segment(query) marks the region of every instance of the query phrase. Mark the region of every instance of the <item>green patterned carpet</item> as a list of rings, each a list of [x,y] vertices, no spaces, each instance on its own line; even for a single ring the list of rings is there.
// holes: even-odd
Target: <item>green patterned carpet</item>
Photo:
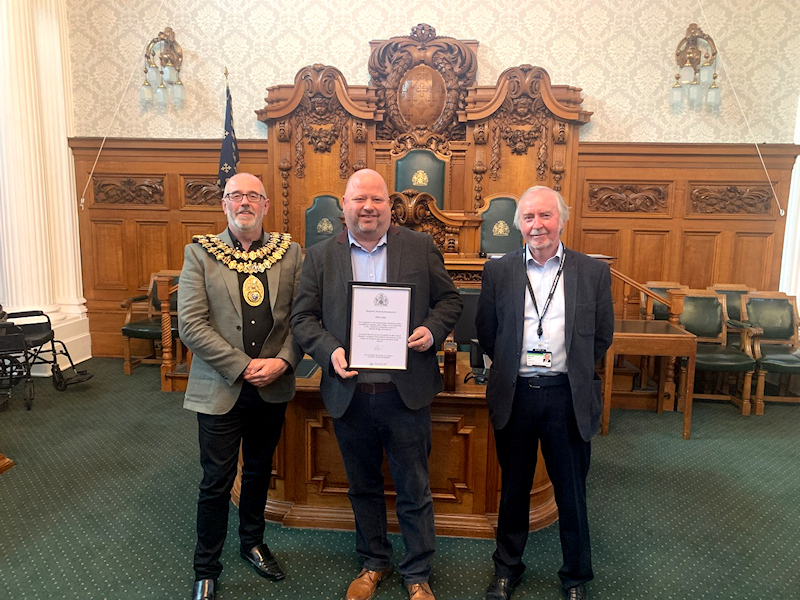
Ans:
[[[17,464],[0,477],[0,600],[53,599],[180,599],[189,598],[197,484],[200,479],[194,414],[181,409],[182,395],[158,392],[158,368],[144,365],[124,378],[120,359],[93,359],[81,366],[96,374],[93,380],[57,393],[47,380],[37,380],[33,411],[24,410],[21,385],[14,389],[10,409],[0,414],[0,450]],[[595,438],[589,498],[596,579],[588,586],[592,599],[735,599],[800,598],[800,405],[767,404],[765,417],[741,417],[730,404],[695,402],[691,442],[681,441],[681,415],[616,410],[612,414],[610,436]],[[237,556],[236,517],[232,515],[219,599],[339,599],[359,567],[352,533],[282,528],[268,523],[266,540],[287,569],[288,579],[274,584],[260,578]],[[439,600],[481,599],[492,573],[493,541],[439,537],[432,585]],[[525,560],[529,567],[514,599],[558,599],[560,594],[556,572],[561,562],[556,525],[531,535]],[[397,574],[381,585],[376,600],[407,599]],[[399,536],[393,537],[397,555],[403,550]]]

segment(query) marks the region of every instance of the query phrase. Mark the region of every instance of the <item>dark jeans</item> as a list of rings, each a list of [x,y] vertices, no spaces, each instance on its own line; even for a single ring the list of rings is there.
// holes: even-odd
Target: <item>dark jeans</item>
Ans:
[[[286,409],[286,403],[275,404],[265,403],[252,388],[243,391],[234,407],[226,414],[219,415],[197,414],[201,463],[204,475],[199,490],[197,517],[197,543],[194,559],[195,579],[217,579],[222,570],[220,558],[227,531],[230,494],[237,470],[239,448],[241,443],[243,462],[239,512],[239,533],[241,550],[247,551],[262,542],[265,527],[264,513],[272,468],[272,457],[280,437]]]
[[[363,560],[363,566],[371,570],[382,570],[391,565],[392,548],[387,536],[387,512],[384,494],[384,479],[381,467],[385,450],[397,495],[396,508],[406,552],[397,569],[407,584],[426,582],[430,577],[432,556],[435,549],[435,537],[433,503],[430,489],[428,459],[431,448],[431,430],[430,409],[409,410],[403,403],[397,391],[375,394],[365,394],[357,390],[345,414],[333,423],[350,485],[348,493],[354,513],[356,526],[356,550]]]
[[[537,446],[541,441],[541,450],[554,491],[555,499],[559,512],[559,529],[564,563],[558,574],[565,589],[593,579],[585,484],[590,462],[591,444],[582,439],[577,428],[569,384],[536,389],[528,387],[524,380],[518,380],[512,411],[508,424],[503,429],[495,431],[498,458],[502,471],[502,486],[497,534],[497,548],[493,556],[496,574],[505,577],[518,577],[525,569],[522,559],[528,536],[529,524],[530,496],[537,459]]]

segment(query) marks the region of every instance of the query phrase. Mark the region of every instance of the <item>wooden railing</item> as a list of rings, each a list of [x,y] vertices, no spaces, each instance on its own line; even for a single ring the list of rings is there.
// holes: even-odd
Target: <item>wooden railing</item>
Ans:
[[[668,298],[666,299],[614,268],[610,266],[611,276],[623,282],[623,301],[621,319],[633,318],[629,313],[629,305],[633,304],[630,300],[630,293],[632,288],[637,290],[642,295],[646,297],[645,305],[642,311],[641,302],[637,303],[640,310],[639,318],[643,316],[644,320],[653,320],[653,303],[657,302],[666,306],[669,314],[669,322],[678,325],[686,292],[680,289],[667,290]]]

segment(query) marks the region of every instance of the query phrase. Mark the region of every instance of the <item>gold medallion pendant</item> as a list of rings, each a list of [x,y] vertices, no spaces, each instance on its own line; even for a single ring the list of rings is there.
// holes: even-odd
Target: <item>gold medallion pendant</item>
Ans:
[[[244,281],[242,290],[245,301],[251,306],[255,307],[260,306],[264,298],[264,287],[259,279],[250,274]]]

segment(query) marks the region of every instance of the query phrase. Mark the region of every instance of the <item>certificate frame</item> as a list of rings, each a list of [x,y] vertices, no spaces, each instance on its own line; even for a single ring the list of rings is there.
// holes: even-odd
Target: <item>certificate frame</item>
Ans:
[[[408,370],[408,340],[411,330],[415,291],[415,284],[387,282],[383,283],[352,281],[348,283],[348,300],[347,349],[348,369],[373,372],[391,372]]]

